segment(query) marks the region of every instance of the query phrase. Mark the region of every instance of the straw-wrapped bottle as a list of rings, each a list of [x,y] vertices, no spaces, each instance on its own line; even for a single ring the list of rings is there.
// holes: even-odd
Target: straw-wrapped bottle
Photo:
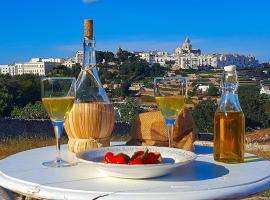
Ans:
[[[84,49],[84,59],[82,68],[76,83],[76,101],[65,122],[65,129],[69,137],[68,146],[69,150],[76,153],[87,149],[96,148],[103,146],[109,146],[111,135],[115,120],[114,117],[114,110],[105,91],[102,86],[96,65],[95,48],[95,41],[93,35],[93,20],[84,20],[84,41],[83,45]]]

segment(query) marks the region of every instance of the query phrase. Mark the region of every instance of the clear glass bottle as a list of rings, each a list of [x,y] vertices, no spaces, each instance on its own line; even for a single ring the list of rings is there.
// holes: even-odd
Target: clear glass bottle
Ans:
[[[83,44],[84,54],[83,65],[80,73],[77,79],[76,86],[76,99],[72,109],[67,118],[65,124],[65,128],[69,138],[68,146],[70,151],[79,152],[87,149],[96,148],[102,146],[110,146],[110,139],[115,120],[114,117],[114,109],[105,91],[102,86],[98,73],[96,64],[95,47],[95,42],[93,34],[93,20],[84,20],[84,40]]]
[[[95,44],[95,40],[93,34],[93,21],[91,20],[85,20],[84,25],[84,37],[83,48],[84,52],[83,65],[80,73],[77,80],[76,85],[76,101],[77,103],[94,102],[103,102],[107,104],[110,103],[109,99],[105,91],[102,86],[98,73],[97,67],[96,65]]]
[[[217,161],[229,163],[236,163],[244,161],[245,129],[245,119],[244,114],[241,108],[239,103],[237,91],[239,83],[237,74],[236,70],[236,66],[232,65],[224,67],[224,70],[221,82],[220,87],[222,91],[222,96],[215,114],[214,121],[214,159]]]

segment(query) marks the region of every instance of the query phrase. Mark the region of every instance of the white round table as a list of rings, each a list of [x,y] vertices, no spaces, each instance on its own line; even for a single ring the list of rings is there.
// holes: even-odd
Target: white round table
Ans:
[[[270,188],[270,161],[260,159],[253,155],[249,154],[246,162],[239,164],[228,164],[218,163],[214,161],[209,147],[203,147],[197,146],[195,152],[198,153],[198,158],[190,164],[180,167],[171,174],[163,177],[151,179],[139,180],[121,179],[117,178],[107,177],[100,172],[95,168],[85,163],[80,163],[76,166],[64,168],[48,168],[41,165],[41,162],[51,160],[55,155],[55,146],[50,146],[31,150],[15,154],[0,161],[0,186],[13,191],[29,196],[38,198],[79,200],[102,199],[106,200],[113,199],[145,199],[149,200],[166,199],[213,199],[240,198],[260,192]],[[63,145],[62,152],[64,158],[76,160],[75,155],[66,151],[66,145]],[[115,145],[120,143],[112,143]]]

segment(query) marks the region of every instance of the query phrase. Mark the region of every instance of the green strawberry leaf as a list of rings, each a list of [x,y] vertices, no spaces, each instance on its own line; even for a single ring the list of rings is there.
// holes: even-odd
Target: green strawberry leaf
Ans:
[[[148,148],[146,148],[143,155],[142,154],[139,158],[143,159],[147,156],[149,152]]]

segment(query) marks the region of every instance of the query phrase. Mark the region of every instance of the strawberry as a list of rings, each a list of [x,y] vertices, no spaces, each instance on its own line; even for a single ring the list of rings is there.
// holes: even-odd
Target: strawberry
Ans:
[[[151,152],[149,153],[148,154],[144,159],[143,157],[143,163],[146,164],[155,164],[159,163],[159,160],[160,154],[158,153]]]
[[[124,157],[125,156],[118,155],[120,156],[114,156],[114,162],[112,163],[117,164],[127,164],[127,162]]]
[[[141,158],[142,159],[148,155],[149,151],[146,147],[145,151],[139,151],[135,152],[131,158],[133,160],[138,159],[136,158]]]
[[[138,158],[134,160],[131,160],[127,163],[130,165],[137,165],[144,164],[142,159],[140,158]]]
[[[130,158],[127,154],[121,153],[120,153],[115,156],[120,156],[124,157],[124,158],[127,164],[129,162]]]
[[[104,161],[107,163],[113,163],[114,161],[114,154],[111,152],[107,152],[104,157]]]
[[[144,153],[144,151],[138,151],[136,152],[135,152],[131,158],[133,160],[134,160],[139,157],[143,155]]]

